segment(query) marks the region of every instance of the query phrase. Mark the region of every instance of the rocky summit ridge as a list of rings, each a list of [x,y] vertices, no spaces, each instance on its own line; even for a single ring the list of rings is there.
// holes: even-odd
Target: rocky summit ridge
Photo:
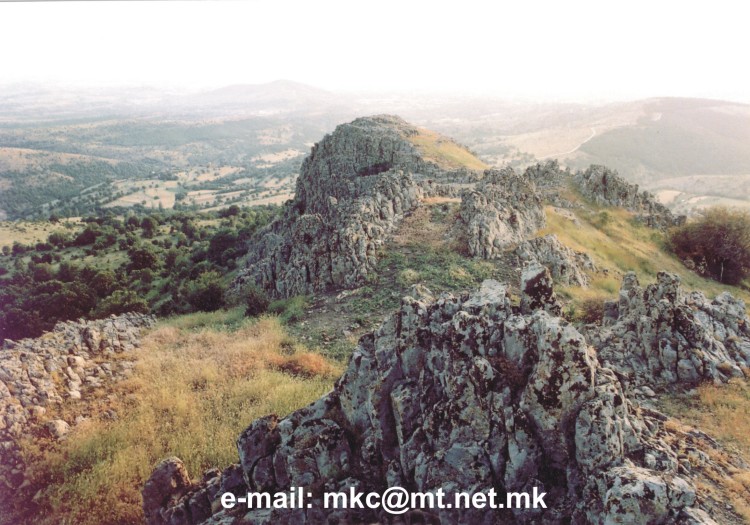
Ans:
[[[247,267],[237,286],[252,284],[277,297],[355,286],[375,268],[379,247],[425,196],[443,195],[461,199],[457,225],[471,257],[495,259],[511,251],[522,264],[520,305],[511,300],[510,284],[487,280],[474,292],[435,295],[418,285],[378,328],[360,338],[345,372],[328,395],[282,419],[273,414],[252,422],[237,440],[238,462],[223,471],[213,469],[194,482],[178,457],[160,462],[143,489],[144,511],[148,525],[308,523],[625,524],[716,524],[724,512],[697,489],[705,480],[710,459],[695,460],[697,447],[709,450],[720,446],[698,431],[678,431],[649,403],[656,390],[745,376],[750,365],[750,323],[743,302],[725,293],[711,301],[699,293],[683,293],[678,276],[663,272],[644,289],[632,273],[624,277],[618,301],[607,303],[603,324],[576,327],[563,318],[553,282],[585,286],[594,265],[589,255],[566,248],[554,235],[536,236],[545,223],[545,205],[561,209],[579,207],[563,190],[573,190],[598,205],[626,207],[651,228],[664,228],[681,222],[649,195],[602,166],[574,174],[550,162],[529,167],[522,175],[509,168],[488,171],[457,184],[408,140],[421,131],[392,116],[364,118],[341,126],[315,146],[301,170],[297,194],[282,217],[261,233],[251,246]],[[249,491],[282,492],[298,486],[315,493],[355,490],[381,492],[396,486],[419,492],[518,492],[536,488],[549,494],[549,508],[532,510],[422,509],[397,517],[372,509],[323,509],[320,497],[307,509],[222,509],[218,498],[228,491],[240,496]],[[735,468],[748,468],[737,458]]]
[[[521,286],[537,295],[522,302],[531,308],[513,307],[505,284],[487,280],[472,294],[404,297],[399,310],[359,341],[346,371],[330,394],[282,419],[272,415],[253,422],[238,438],[239,463],[221,472],[212,471],[194,484],[177,457],[164,460],[144,488],[144,510],[149,524],[408,523],[410,519],[428,523],[547,524],[715,524],[695,488],[703,473],[687,461],[687,452],[664,423],[666,417],[640,403],[632,388],[651,371],[650,361],[662,363],[664,346],[656,342],[641,347],[640,365],[596,348],[609,331],[596,340],[595,327],[582,331],[547,310],[553,296],[547,270],[542,267],[541,274],[524,276],[536,286]],[[222,510],[217,501],[223,492],[282,491],[301,486],[316,493],[349,490],[380,491],[396,485],[414,491],[530,491],[533,486],[549,494],[549,509],[505,511],[433,509],[396,519],[376,510],[329,510],[317,504],[302,510]],[[750,366],[750,355],[739,351],[715,352],[722,333],[734,333],[737,348],[747,348],[750,338],[739,326],[750,322],[738,301],[721,296],[678,323],[665,323],[656,330],[662,340],[682,338],[703,360],[698,373],[674,375],[663,380],[690,385],[702,379],[720,381]],[[621,326],[623,342],[643,338],[642,327],[629,323],[635,310],[656,304],[667,310],[685,306],[675,276],[662,273],[641,300],[632,297],[612,327]],[[633,285],[628,275],[621,295],[630,298]]]
[[[250,242],[245,267],[233,285],[239,291],[248,286],[256,286],[271,296],[282,298],[340,288],[352,288],[361,284],[375,269],[379,254],[387,238],[426,197],[440,196],[460,199],[461,227],[470,256],[488,259],[500,257],[509,248],[531,240],[545,224],[545,203],[565,208],[576,207],[575,203],[564,198],[562,190],[572,187],[594,203],[623,207],[634,212],[648,225],[655,228],[665,228],[680,221],[650,195],[606,168],[595,166],[584,172],[573,174],[560,168],[555,160],[532,166],[519,175],[510,167],[478,171],[465,167],[459,169],[440,161],[440,148],[447,144],[458,149],[455,144],[393,116],[381,115],[361,118],[338,127],[312,148],[301,169],[294,199],[286,204],[283,215],[263,230]],[[587,284],[581,270],[591,267],[590,261],[562,248],[554,238],[544,242],[520,247],[524,261],[534,260],[554,266],[557,277],[577,284]],[[480,162],[467,151],[460,150],[473,167]]]

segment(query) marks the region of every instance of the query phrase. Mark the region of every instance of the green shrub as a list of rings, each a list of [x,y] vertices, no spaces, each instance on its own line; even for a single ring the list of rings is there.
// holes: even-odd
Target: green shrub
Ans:
[[[150,310],[145,300],[140,297],[136,292],[129,290],[117,290],[99,303],[94,313],[94,317],[102,318],[111,315],[118,315],[129,312],[146,313]]]
[[[264,292],[255,286],[249,286],[245,292],[245,303],[246,307],[245,311],[245,315],[249,317],[256,317],[266,312],[270,303],[268,298]]]
[[[604,301],[600,298],[592,297],[583,299],[577,306],[575,313],[575,319],[584,323],[589,324],[593,323],[600,324],[604,315]]]
[[[224,306],[224,287],[219,273],[211,271],[202,274],[194,281],[188,284],[186,297],[189,304],[198,311],[214,311],[219,309]]]
[[[676,255],[685,261],[699,273],[707,275],[720,282],[728,284],[739,284],[750,272],[750,213],[721,207],[716,207],[706,210],[701,218],[672,229],[669,233],[669,246]]]

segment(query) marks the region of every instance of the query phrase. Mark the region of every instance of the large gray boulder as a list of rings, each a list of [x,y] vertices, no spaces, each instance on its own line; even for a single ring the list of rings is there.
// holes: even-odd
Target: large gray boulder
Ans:
[[[472,190],[468,190],[463,194],[459,213],[465,227],[468,251],[471,256],[487,259],[496,258],[511,246],[532,237],[534,233],[545,225],[545,215],[541,198],[528,178],[516,174],[511,167],[500,170],[487,170],[482,181]]]
[[[590,280],[588,274],[596,271],[596,267],[590,256],[584,252],[578,252],[564,245],[554,233],[522,242],[516,249],[515,253],[523,263],[538,263],[548,268],[554,280],[564,285],[575,285],[584,287],[588,286]]]

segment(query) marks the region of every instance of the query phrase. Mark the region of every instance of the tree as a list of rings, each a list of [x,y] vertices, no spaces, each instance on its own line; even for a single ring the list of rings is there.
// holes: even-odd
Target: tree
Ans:
[[[101,233],[98,227],[90,225],[85,228],[75,239],[72,243],[76,246],[83,246],[90,245],[96,242],[97,236]]]
[[[237,252],[235,248],[238,242],[238,233],[228,228],[222,228],[210,239],[207,256],[210,261],[220,265],[226,265],[227,261],[235,256]]]
[[[128,250],[128,255],[130,259],[130,262],[127,267],[128,271],[132,271],[146,269],[156,269],[158,262],[158,257],[156,251],[152,246],[143,244],[144,245],[137,245]]]
[[[245,302],[246,306],[245,315],[249,317],[256,317],[266,312],[270,303],[268,298],[265,293],[255,286],[250,286],[246,290],[242,290],[246,293]]]
[[[721,207],[714,207],[705,211],[702,217],[671,230],[669,234],[669,244],[674,253],[699,272],[723,283],[730,284],[737,284],[750,274],[750,213]]]
[[[202,274],[194,281],[188,285],[187,292],[187,302],[197,310],[204,311],[214,311],[224,306],[224,288],[219,273],[211,271]]]
[[[141,227],[143,231],[144,238],[153,238],[155,231],[158,226],[158,222],[154,218],[150,216],[145,216],[141,222]]]

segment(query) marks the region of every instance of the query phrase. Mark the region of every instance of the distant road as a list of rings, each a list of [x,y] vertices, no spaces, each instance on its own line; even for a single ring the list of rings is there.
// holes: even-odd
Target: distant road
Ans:
[[[557,157],[570,154],[576,151],[584,144],[594,138],[596,134],[596,129],[593,127],[591,127],[591,135],[586,139],[575,147],[568,151],[544,156],[539,158],[539,160],[544,160],[553,157]]]

